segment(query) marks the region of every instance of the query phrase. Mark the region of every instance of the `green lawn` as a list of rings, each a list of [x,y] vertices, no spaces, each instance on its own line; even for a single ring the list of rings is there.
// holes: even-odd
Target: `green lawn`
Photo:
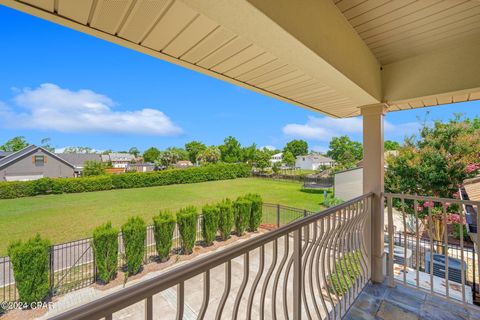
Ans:
[[[234,198],[252,191],[261,194],[265,202],[276,203],[311,210],[321,210],[323,201],[323,195],[301,191],[301,184],[263,179],[247,178],[241,179],[207,182],[194,184],[176,185],[134,189],[116,190],[85,193],[41,196],[6,200],[0,200],[0,255],[5,255],[8,244],[11,240],[25,239],[37,233],[47,237],[54,243],[59,243],[89,237],[94,227],[109,220],[116,226],[120,226],[129,216],[138,215],[146,219],[149,225],[152,217],[161,209],[169,209],[173,211],[190,204],[199,207],[205,203],[218,201],[226,197]]]

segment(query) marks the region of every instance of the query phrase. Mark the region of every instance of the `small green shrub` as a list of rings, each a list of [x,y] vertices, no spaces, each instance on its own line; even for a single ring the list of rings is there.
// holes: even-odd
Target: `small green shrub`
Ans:
[[[230,199],[226,199],[217,204],[219,211],[219,220],[218,227],[222,240],[227,240],[230,236],[234,223],[234,219],[233,204]]]
[[[125,250],[125,254],[127,263],[127,270],[129,275],[137,274],[140,270],[143,262],[145,249],[146,225],[143,219],[139,217],[131,217],[121,228]]]
[[[8,253],[13,267],[15,281],[19,296],[21,302],[28,303],[42,301],[48,296],[49,290],[49,253],[50,241],[43,239],[37,234],[35,237],[25,242],[16,242],[11,244],[8,249]]]
[[[342,257],[335,262],[335,269],[329,277],[329,282],[332,287],[333,291],[337,293],[339,296],[343,296],[353,285],[359,276],[361,271],[360,262],[360,252],[356,251],[352,251],[347,253]]]
[[[257,231],[262,221],[263,211],[263,202],[261,196],[258,194],[248,194],[244,197],[251,201],[251,210],[249,220],[249,230],[254,232]]]
[[[202,235],[204,240],[207,245],[211,245],[215,239],[217,233],[219,221],[219,207],[216,205],[210,205],[206,204],[202,209],[202,213],[203,217],[202,222]]]
[[[171,212],[167,211],[160,211],[159,215],[153,218],[154,233],[156,248],[158,254],[161,262],[167,261],[171,250],[172,246],[173,233],[175,228],[176,222],[176,218]]]
[[[235,231],[238,236],[243,235],[249,223],[252,202],[248,199],[240,197],[233,203],[234,213],[234,219]]]
[[[192,253],[196,240],[197,222],[197,212],[196,208],[192,206],[187,207],[182,209],[177,213],[177,222],[181,239],[182,247],[182,251],[184,254],[188,254]]]
[[[118,235],[119,231],[117,229],[113,228],[111,222],[107,222],[107,223],[95,228],[93,232],[92,245],[95,257],[95,261],[97,273],[97,277],[102,281],[106,283],[115,278],[117,272],[118,258]]]

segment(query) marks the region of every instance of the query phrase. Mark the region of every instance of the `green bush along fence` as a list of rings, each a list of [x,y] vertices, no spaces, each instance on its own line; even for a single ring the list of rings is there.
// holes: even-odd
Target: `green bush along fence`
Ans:
[[[117,252],[111,247],[115,242],[111,228],[104,225],[99,227],[100,231],[94,232],[94,237],[65,243],[48,246],[45,252],[42,251],[43,266],[47,261],[47,289],[43,286],[42,296],[45,291],[51,295],[55,296],[86,287],[99,280],[106,283],[118,269],[125,269],[127,264],[125,257],[125,239],[122,233],[115,233],[118,246]],[[178,224],[167,218],[163,219],[163,214],[161,219],[154,218],[154,225],[146,226],[146,237],[144,241],[142,261],[143,264],[158,260],[159,254],[157,247],[156,239],[164,239],[170,234],[171,245],[161,240],[162,246],[170,246],[168,250],[163,251],[163,256],[167,257],[171,251],[181,252],[182,242]],[[267,226],[277,227],[313,213],[312,212],[295,208],[263,202],[261,223]],[[0,301],[19,301],[20,280],[15,281],[12,260],[8,257],[0,257]],[[223,201],[217,204],[219,216],[219,225],[218,236],[222,236],[221,223],[221,217],[228,217],[223,220],[230,220],[223,232],[233,229],[233,210],[231,201]],[[195,221],[195,237],[194,242],[205,242],[202,231],[203,216],[198,214]],[[160,220],[169,226],[163,231],[155,231],[155,227]],[[111,268],[113,264],[112,259],[117,254],[115,272]],[[113,251],[108,253],[104,252],[108,248]],[[103,243],[94,249],[96,243]],[[44,281],[45,274],[41,273]],[[157,235],[161,233],[161,238]]]
[[[16,198],[50,194],[75,193],[99,191],[115,189],[119,189],[149,187],[176,184],[184,184],[218,180],[225,180],[251,176],[251,167],[246,164],[234,164],[220,163],[203,166],[181,169],[171,169],[167,170],[143,173],[129,173],[114,175],[109,175],[75,178],[43,178],[38,180],[24,181],[0,182],[0,199],[11,199]]]

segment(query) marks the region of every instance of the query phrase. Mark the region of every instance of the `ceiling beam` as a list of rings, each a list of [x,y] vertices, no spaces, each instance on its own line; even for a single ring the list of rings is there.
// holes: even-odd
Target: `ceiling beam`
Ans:
[[[383,77],[384,98],[387,103],[393,104],[401,102],[435,98],[437,96],[453,95],[460,92],[464,93],[480,91],[480,65],[479,61],[480,53],[480,39],[470,39],[471,41],[464,40],[461,44],[414,57],[396,62],[383,66],[382,79]]]
[[[231,30],[235,33],[261,47],[289,64],[294,66],[338,92],[360,106],[380,102],[382,97],[380,64],[372,53],[331,0],[302,0],[301,2],[288,0],[218,0],[214,1],[196,0],[181,0],[195,10]]]

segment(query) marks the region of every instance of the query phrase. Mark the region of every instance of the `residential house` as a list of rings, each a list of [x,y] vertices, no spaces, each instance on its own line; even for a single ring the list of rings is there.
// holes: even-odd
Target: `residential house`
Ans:
[[[74,165],[75,176],[81,176],[84,166],[86,161],[94,161],[101,162],[102,160],[101,156],[100,154],[92,153],[57,153],[57,156]]]
[[[136,160],[135,156],[131,154],[127,153],[111,153],[107,154],[101,155],[102,162],[111,164],[113,168],[122,168],[124,169],[128,167],[128,165]]]
[[[174,166],[176,168],[185,168],[192,167],[193,165],[191,161],[187,160],[181,160],[177,162]]]
[[[332,159],[319,154],[312,154],[308,155],[302,156],[297,156],[296,159],[295,163],[295,167],[306,170],[317,170],[321,167],[324,166],[328,167],[332,167],[335,165],[335,161]]]
[[[156,166],[154,163],[150,163],[148,162],[146,163],[129,163],[127,167],[126,166],[126,171],[131,172],[150,172],[155,170]]]
[[[273,155],[272,154],[270,161],[271,165],[272,165],[276,163],[282,163],[283,157],[283,153],[278,153]]]
[[[46,177],[52,178],[65,177],[74,177],[75,173],[75,166],[69,162],[55,154],[41,147],[31,145],[21,150],[0,158],[0,181],[25,181],[34,180]]]

